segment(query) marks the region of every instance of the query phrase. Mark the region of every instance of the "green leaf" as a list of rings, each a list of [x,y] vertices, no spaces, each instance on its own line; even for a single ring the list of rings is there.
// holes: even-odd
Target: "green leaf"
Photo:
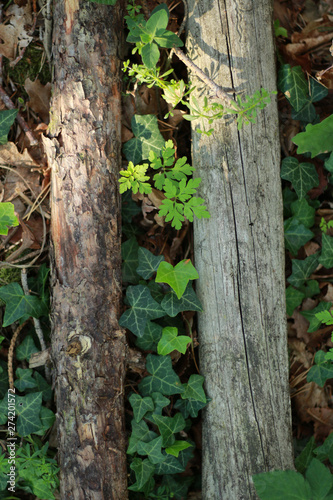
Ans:
[[[206,405],[210,400],[209,401],[207,397],[207,403],[205,403],[198,401],[194,399],[189,399],[183,400],[181,399],[177,400],[174,406],[175,409],[179,409],[184,417],[184,418],[188,418],[190,415],[193,419],[194,418],[198,417],[198,412],[206,406]]]
[[[318,459],[322,462],[326,460],[328,458],[332,465],[333,463],[333,433],[332,433],[328,435],[323,444],[314,450],[314,453]]]
[[[305,476],[312,490],[314,500],[324,500],[327,496],[333,486],[333,477],[329,469],[323,464],[318,460],[315,457],[311,462],[305,474]]]
[[[137,268],[137,272],[143,279],[148,280],[157,270],[160,264],[164,259],[163,255],[156,256],[146,249],[147,248],[140,247],[138,251],[138,260],[139,264]]]
[[[155,36],[156,31],[159,29],[164,29],[167,27],[169,19],[169,14],[168,10],[164,8],[163,9],[159,8],[161,9],[154,9],[151,15],[146,24],[146,28],[148,32],[154,36]]]
[[[143,336],[136,339],[135,343],[140,349],[145,350],[151,350],[157,352],[157,345],[162,335],[163,328],[155,323],[150,321],[147,321]]]
[[[314,225],[315,217],[315,212],[316,212],[315,208],[309,205],[305,198],[296,201],[291,204],[291,211],[293,216],[298,219],[300,223],[304,225],[305,227],[310,228]]]
[[[189,443],[185,441],[179,441],[176,440],[173,444],[165,449],[166,453],[174,456],[177,458],[178,458],[180,451],[181,451],[193,446]]]
[[[277,470],[258,474],[252,476],[256,491],[260,499],[261,500],[312,500],[312,494],[310,486],[301,474],[292,470],[286,470],[284,471]]]
[[[141,441],[138,443],[137,450],[138,454],[143,455],[148,455],[148,459],[154,464],[162,463],[165,459],[165,455],[163,455],[161,451],[162,445],[162,436],[160,436],[155,439],[147,443]]]
[[[299,199],[304,198],[308,191],[319,184],[319,179],[318,174],[314,165],[310,163],[299,163],[297,159],[293,157],[288,157],[283,159],[282,163],[281,174],[281,178],[287,180],[291,182],[297,194]]]
[[[300,287],[300,291],[304,293],[305,294],[305,298],[314,297],[312,296],[320,294],[320,290],[318,281],[314,280],[308,280],[305,285],[304,285]]]
[[[175,441],[175,434],[181,431],[186,427],[186,423],[181,413],[177,413],[174,417],[169,417],[158,415],[153,415],[153,422],[157,425],[161,435],[163,439],[163,447],[167,447],[172,445]]]
[[[333,173],[333,154],[332,152],[327,160],[326,158],[324,165],[326,169],[327,170],[331,173]]]
[[[305,293],[302,292],[298,290],[291,286],[289,286],[286,290],[286,298],[287,314],[292,317],[293,312],[302,302],[302,301],[305,297]]]
[[[182,47],[184,44],[176,34],[168,30],[159,29],[156,33],[154,40],[160,47],[169,48],[178,47]]]
[[[157,65],[160,55],[159,49],[156,43],[150,43],[145,45],[142,49],[141,53],[143,64],[149,69],[154,69]]]
[[[314,235],[311,231],[302,224],[301,225],[297,219],[292,218],[284,221],[284,228],[285,246],[293,255],[297,255],[299,249],[306,243],[311,240]]]
[[[138,256],[139,246],[135,237],[132,237],[121,245],[122,261],[123,259],[122,270],[122,279],[124,283],[131,283],[136,284],[139,282],[140,278],[136,271],[138,264]]]
[[[15,321],[27,315],[38,319],[44,312],[44,308],[42,302],[37,296],[25,295],[20,285],[15,282],[13,282],[0,288],[0,297],[6,304],[3,326],[7,326],[11,324]]]
[[[50,409],[43,406],[42,405],[41,409],[39,417],[40,417],[41,422],[42,426],[40,430],[35,432],[35,434],[42,436],[44,436],[47,430],[51,428],[55,422],[56,418],[55,414]]]
[[[296,135],[292,140],[298,147],[297,154],[302,154],[310,151],[312,158],[322,153],[327,153],[333,151],[333,143],[332,139],[333,131],[333,114],[316,125],[309,124],[306,126],[306,130]]]
[[[4,203],[0,203],[0,235],[7,235],[8,233],[8,227],[14,227],[19,225],[19,222],[17,218],[14,213],[15,208],[13,204],[9,202],[2,202]]]
[[[132,433],[129,439],[129,445],[127,450],[127,454],[133,454],[137,452],[137,446],[139,442],[148,442],[156,438],[157,434],[150,430],[146,422],[142,420],[138,423],[133,419],[131,422],[132,429]]]
[[[300,111],[307,103],[309,101],[308,92],[308,85],[302,70],[300,66],[290,67],[290,64],[285,64],[280,67],[278,78],[278,87],[284,94],[291,105],[296,111]]]
[[[26,360],[29,361],[31,354],[38,352],[39,352],[39,349],[37,348],[31,335],[27,335],[18,347],[16,347],[16,359],[20,361]]]
[[[319,258],[319,263],[323,265],[326,269],[329,269],[333,267],[333,237],[326,235],[328,234],[323,234],[322,237],[322,250],[321,255]]]
[[[307,378],[307,382],[314,382],[321,387],[323,387],[325,383],[328,379],[333,378],[333,363],[325,360],[325,353],[321,350],[316,352],[314,359],[315,365],[311,367],[308,373]]]
[[[165,141],[159,130],[156,115],[134,115],[131,121],[131,127],[135,138],[131,139],[124,144],[123,151],[128,161],[132,161],[135,165],[146,159],[148,159],[150,151],[154,151],[159,157]]]
[[[179,351],[183,354],[185,354],[188,345],[191,341],[191,338],[187,336],[178,336],[178,329],[171,327],[167,327],[163,329],[162,336],[159,342],[157,347],[157,351],[159,355],[166,355],[170,353],[175,350]]]
[[[139,458],[134,458],[130,466],[130,467],[135,473],[136,481],[135,485],[130,486],[128,489],[133,490],[133,486],[136,486],[136,490],[135,488],[134,491],[139,491],[149,480],[153,475],[155,471],[155,466],[147,459],[143,460]]]
[[[122,196],[122,223],[125,224],[130,224],[132,221],[133,216],[138,215],[136,214],[141,213],[141,208],[134,202],[132,198],[132,194],[130,191],[126,191]]]
[[[307,311],[301,311],[301,315],[307,319],[310,322],[309,327],[307,331],[310,333],[317,331],[320,327],[322,323],[322,321],[315,315],[318,313],[322,311],[327,311],[332,307],[332,303],[331,302],[327,302],[321,301],[318,305],[318,306],[311,310]]]
[[[324,323],[327,325],[331,325],[333,324],[333,320],[332,311],[326,310],[322,311],[321,311],[316,314],[317,319],[322,323]]]
[[[23,392],[27,389],[35,388],[37,386],[36,381],[32,378],[33,370],[31,369],[27,369],[17,368],[16,373],[16,379],[14,382],[15,387],[21,392]]]
[[[166,459],[161,463],[156,465],[155,468],[155,474],[159,475],[172,474],[178,474],[185,471],[185,466],[175,457],[171,455],[166,455]]]
[[[166,262],[161,262],[158,269],[155,281],[169,284],[170,286],[175,292],[179,300],[184,293],[188,283],[191,280],[198,279],[199,277],[197,272],[189,259],[187,260],[183,260],[174,267],[170,264]]]
[[[136,394],[132,394],[128,399],[133,409],[134,418],[137,423],[139,423],[145,415],[147,412],[155,410],[154,409],[154,403],[152,398],[150,397],[146,397],[142,398],[140,395]]]
[[[178,299],[175,292],[171,291],[165,295],[161,303],[161,305],[165,311],[168,316],[173,317],[177,316],[178,313],[184,311],[202,311],[202,307],[200,302],[197,297],[193,289],[191,284],[188,284],[184,293],[182,297]]]
[[[28,394],[24,397],[16,396],[15,407],[16,405],[16,412],[18,416],[17,423],[17,431],[20,437],[24,437],[30,434],[37,432],[42,428],[42,424],[39,416],[41,411],[42,397],[42,393],[38,392]]]
[[[181,399],[193,399],[201,402],[206,404],[207,401],[205,393],[203,388],[204,378],[202,375],[192,374],[189,379],[188,383],[183,385],[184,391],[181,395]]]
[[[18,110],[14,109],[12,110],[6,110],[0,111],[0,145],[5,145],[8,141],[8,134],[11,127],[14,122],[18,112]],[[6,233],[0,233],[1,234],[8,234]]]
[[[296,457],[295,461],[295,465],[297,469],[299,473],[304,474],[310,463],[313,458],[313,453],[316,448],[316,446],[314,436],[312,436],[300,454]]]
[[[315,108],[311,101],[309,100],[297,113],[294,109],[293,111],[292,109],[291,116],[293,120],[298,120],[306,123],[310,123],[314,121],[317,117],[316,109]]]
[[[126,297],[129,303],[132,307],[124,312],[119,321],[119,325],[129,329],[134,334],[139,337],[143,336],[145,331],[148,319],[155,319],[164,316],[165,312],[161,305],[153,299],[147,286],[139,285],[137,286],[128,286],[126,293]]]
[[[287,187],[283,189],[283,197],[284,217],[288,218],[292,216],[291,208],[291,204],[298,199],[297,194],[288,187]]]
[[[170,395],[183,393],[184,389],[177,374],[173,371],[171,358],[168,356],[158,356],[150,354],[147,356],[146,369],[151,375],[144,378],[139,385],[139,390],[143,396],[147,396],[154,392],[160,392],[165,395]]]
[[[297,288],[301,287],[310,275],[315,271],[319,264],[319,252],[310,256],[303,260],[293,259],[292,262],[292,274],[287,280],[290,284]]]

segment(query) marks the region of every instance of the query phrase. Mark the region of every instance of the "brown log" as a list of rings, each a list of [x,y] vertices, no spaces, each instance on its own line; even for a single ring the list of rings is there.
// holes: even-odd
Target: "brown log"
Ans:
[[[52,173],[52,312],[52,357],[55,368],[55,378],[62,499],[126,500],[127,494],[123,393],[124,383],[126,344],[124,333],[118,326],[121,295],[121,238],[120,204],[117,181],[120,166],[121,128],[121,74],[119,53],[122,43],[123,1],[118,1],[115,8],[77,0],[59,0],[55,3],[53,45],[54,67],[54,84],[49,132],[52,138],[44,140]]]

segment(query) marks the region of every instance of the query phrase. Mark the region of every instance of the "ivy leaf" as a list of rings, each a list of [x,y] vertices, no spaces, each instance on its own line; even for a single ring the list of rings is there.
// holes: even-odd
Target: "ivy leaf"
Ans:
[[[36,383],[37,391],[42,393],[42,398],[44,402],[49,401],[52,399],[53,393],[52,388],[41,374],[35,370],[34,369],[33,379],[34,378]]]
[[[318,305],[318,306],[313,309],[309,311],[301,311],[302,316],[303,316],[310,322],[309,327],[307,331],[310,333],[317,331],[322,323],[322,321],[315,315],[318,313],[326,310],[327,311],[332,307],[332,303],[331,302],[327,302],[321,301]]]
[[[130,467],[135,473],[136,483],[128,488],[129,489],[135,491],[140,491],[153,475],[155,471],[155,466],[147,459],[143,460],[139,458],[135,458],[130,465]]]
[[[206,396],[203,388],[204,378],[202,375],[192,374],[189,379],[188,383],[183,385],[184,391],[181,395],[181,399],[193,399],[201,402],[206,404],[207,402]]]
[[[301,199],[305,197],[308,191],[319,184],[319,179],[318,174],[314,165],[310,163],[299,163],[297,159],[293,157],[287,157],[282,160],[281,175],[281,179],[287,180],[291,182],[297,194],[299,199]]]
[[[144,350],[148,350],[157,351],[157,345],[162,335],[163,328],[159,325],[151,321],[147,321],[143,336],[137,338],[135,343],[140,349]]]
[[[133,454],[137,452],[137,446],[140,441],[148,442],[157,437],[156,433],[150,430],[146,422],[142,419],[138,424],[134,418],[131,422],[132,432],[129,439],[129,443],[128,448],[126,454]]]
[[[171,358],[168,356],[158,356],[150,354],[147,356],[146,369],[151,375],[144,378],[139,385],[139,390],[143,396],[149,395],[153,392],[160,392],[165,395],[170,395],[183,393],[184,389],[177,374],[173,371]]]
[[[140,278],[136,271],[138,264],[138,256],[139,246],[135,237],[132,237],[121,245],[121,250],[123,262],[122,267],[122,279],[124,283],[131,283],[136,284],[139,282]]]
[[[197,272],[189,259],[180,261],[174,268],[171,264],[165,262],[161,262],[158,269],[155,281],[169,284],[170,286],[175,292],[179,300],[184,293],[188,283],[191,280],[198,279],[199,277]]]
[[[318,266],[319,262],[319,252],[310,256],[303,260],[293,259],[292,262],[292,274],[287,280],[290,284],[297,288],[303,285],[307,279],[315,270]]]
[[[136,394],[132,394],[128,399],[133,409],[134,418],[137,423],[139,423],[145,415],[147,412],[155,410],[154,409],[154,403],[152,398],[150,397],[146,397],[142,398],[140,395]]]
[[[332,488],[333,484],[333,477],[329,469],[317,459],[315,457],[311,462],[305,474],[305,476],[311,488],[313,493],[313,497],[319,500],[327,498],[328,494]]]
[[[18,416],[17,423],[17,431],[20,437],[24,437],[30,434],[38,432],[42,428],[42,424],[39,416],[41,411],[42,399],[42,392],[36,392],[34,393],[28,394],[23,397],[16,396],[15,407],[16,405],[16,412]]]
[[[198,417],[198,412],[206,406],[206,405],[210,400],[207,399],[207,403],[205,403],[198,401],[194,399],[188,399],[184,400],[180,399],[178,400],[177,400],[174,406],[175,409],[179,409],[184,417],[184,418],[188,418],[190,415],[193,419],[194,418]]]
[[[314,382],[321,387],[323,387],[325,383],[328,379],[333,378],[333,363],[329,361],[326,361],[325,357],[325,353],[320,350],[316,352],[314,359],[314,365],[310,369],[307,376],[307,382]]]
[[[323,265],[326,269],[329,269],[333,267],[333,237],[323,234],[322,237],[322,250],[321,255],[319,258],[319,263]]]
[[[202,311],[202,307],[200,302],[197,297],[190,283],[186,288],[186,289],[182,297],[178,299],[175,292],[171,291],[165,295],[161,303],[161,305],[165,311],[168,316],[173,317],[177,316],[178,313],[182,311]]]
[[[313,297],[314,295],[318,295],[320,292],[319,284],[318,281],[314,280],[308,280],[304,285],[300,287],[300,291],[304,293],[305,294],[305,298]]]
[[[184,472],[186,467],[175,457],[171,455],[166,455],[166,459],[161,463],[156,465],[155,468],[155,474],[159,475],[174,474],[178,474],[182,472]]]
[[[41,409],[39,417],[40,417],[41,423],[41,429],[39,430],[34,433],[40,436],[44,436],[47,430],[51,428],[55,422],[56,418],[55,414],[50,409],[43,406],[42,405]]]
[[[167,417],[155,414],[152,418],[154,422],[157,426],[163,439],[163,447],[171,446],[175,442],[175,436],[173,435],[179,432],[185,428],[186,424],[185,420],[181,414],[182,413],[178,413],[173,417]]]
[[[291,286],[289,286],[286,290],[286,306],[288,316],[292,316],[293,312],[302,302],[305,297],[305,293],[302,292],[298,290]]]
[[[17,218],[14,213],[15,208],[13,204],[9,202],[3,202],[1,203],[0,204],[0,235],[8,235],[8,227],[14,227],[19,225],[19,222]],[[0,118],[1,116],[1,111],[0,113]]]
[[[310,151],[312,158],[322,153],[327,153],[333,151],[333,144],[332,140],[333,130],[333,115],[330,116],[319,123],[314,125],[310,124],[307,125],[305,131],[296,135],[292,140],[298,147],[297,154],[302,154]]]
[[[313,457],[313,453],[315,453],[316,445],[315,441],[314,436],[312,436],[300,454],[296,457],[295,462],[295,466],[298,472],[302,474],[304,474],[304,473],[308,467]]]
[[[283,188],[283,199],[284,217],[287,218],[291,217],[293,215],[291,211],[291,204],[298,199],[297,194],[288,187]]]
[[[43,304],[38,297],[30,295],[25,295],[20,285],[15,282],[13,282],[0,288],[0,297],[6,304],[3,326],[7,326],[11,324],[15,321],[25,316],[31,316],[38,319],[44,312],[44,308]]]
[[[183,354],[185,354],[188,345],[191,341],[191,338],[187,336],[178,336],[178,329],[173,327],[167,327],[163,329],[162,336],[159,342],[157,347],[157,351],[159,355],[166,355],[170,353],[175,350],[179,351]]]
[[[321,462],[322,462],[328,458],[332,465],[333,463],[333,433],[332,433],[327,436],[327,437],[322,445],[318,447],[314,450],[314,453]]]
[[[131,127],[135,138],[131,139],[124,144],[123,151],[128,161],[132,161],[135,165],[146,159],[148,159],[150,151],[154,151],[159,157],[165,141],[159,130],[156,115],[134,115],[131,121]]]
[[[291,205],[291,211],[293,216],[298,219],[300,223],[304,225],[305,227],[310,228],[314,225],[315,215],[315,208],[309,205],[305,198],[294,201]]]
[[[12,110],[6,110],[0,111],[0,145],[5,145],[8,141],[8,134],[11,127],[14,122],[18,112],[18,110],[14,109]]]
[[[324,165],[326,169],[327,170],[331,173],[333,173],[333,152],[332,152],[329,157],[330,158],[326,159]]]
[[[23,392],[27,389],[35,388],[37,386],[36,381],[32,378],[33,370],[31,369],[27,369],[17,368],[16,373],[16,377],[17,377],[14,383],[15,387],[21,392]]]
[[[178,458],[180,451],[181,451],[193,446],[193,445],[185,441],[180,440],[176,440],[173,444],[165,449],[166,453],[174,456],[177,458]]]
[[[161,306],[153,299],[147,286],[141,285],[136,286],[128,286],[126,293],[126,297],[129,303],[132,307],[124,312],[119,321],[119,325],[129,329],[134,334],[138,337],[142,337],[144,334],[148,319],[155,319],[164,316],[165,312]]]
[[[309,484],[300,473],[292,470],[276,470],[253,475],[252,477],[258,497],[262,500],[313,500],[312,492]]]
[[[308,85],[302,70],[300,66],[291,67],[289,64],[285,64],[280,67],[278,78],[278,87],[284,94],[291,105],[296,111],[300,111],[307,103],[309,99],[308,94]]]
[[[38,352],[39,352],[39,349],[37,348],[31,335],[27,335],[21,343],[16,349],[16,359],[20,361],[26,360],[29,361],[31,354]]]
[[[293,218],[290,218],[284,222],[284,228],[285,246],[293,255],[297,255],[299,249],[306,243],[311,240],[314,235],[311,231],[302,224],[300,224],[298,220]]]
[[[141,455],[148,455],[148,459],[154,464],[162,463],[165,459],[165,455],[163,455],[161,451],[162,443],[162,436],[160,436],[155,439],[147,443],[140,441],[137,447],[137,452]]]
[[[170,400],[164,396],[159,392],[155,392],[151,394],[154,402],[154,409],[153,413],[159,415],[163,414],[162,413],[163,408],[164,408],[170,404]],[[152,415],[148,416],[151,420]]]
[[[126,191],[122,196],[122,223],[125,224],[130,224],[132,221],[133,216],[134,216],[141,212],[141,208],[136,204],[132,198],[132,194],[130,191]]]
[[[137,268],[137,272],[143,279],[148,280],[157,270],[160,264],[164,259],[163,255],[156,256],[149,251],[145,248],[139,246],[138,255],[138,260],[139,264]]]

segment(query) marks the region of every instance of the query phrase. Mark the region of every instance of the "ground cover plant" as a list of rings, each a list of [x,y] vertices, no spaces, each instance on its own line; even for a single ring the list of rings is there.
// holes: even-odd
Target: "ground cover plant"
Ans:
[[[200,410],[208,403],[198,365],[195,312],[202,309],[194,289],[198,275],[192,263],[191,226],[194,217],[209,218],[204,200],[195,196],[200,179],[193,180],[188,142],[189,130],[186,121],[206,116],[208,127],[202,133],[210,134],[215,120],[232,113],[240,126],[255,120],[256,112],[270,102],[269,90],[261,89],[253,96],[223,95],[224,103],[188,102],[191,87],[186,78],[186,70],[176,61],[177,80],[171,77],[167,52],[184,44],[176,34],[184,16],[183,3],[152,4],[146,16],[147,3],[130,1],[127,15],[128,41],[135,45],[135,52],[123,66],[128,79],[124,94],[124,166],[120,173],[119,186],[122,194],[124,311],[118,322],[128,330],[129,345],[141,356],[141,363],[130,370],[126,381],[128,443],[129,487],[131,498],[193,498],[200,489]],[[260,499],[316,498],[333,499],[332,476],[327,464],[332,463],[331,448],[333,419],[330,399],[323,387],[331,387],[332,369],[332,318],[333,218],[330,181],[333,172],[332,111],[329,97],[333,83],[329,50],[330,38],[322,45],[318,38],[333,31],[332,20],[324,2],[319,2],[310,14],[302,3],[274,11],[279,63],[279,101],[281,116],[283,158],[281,172],[283,183],[287,261],[287,304],[296,461],[296,471],[276,471],[255,476],[254,481]],[[54,421],[54,407],[47,365],[29,367],[30,357],[44,349],[48,341],[49,323],[48,269],[45,255],[49,210],[47,203],[49,175],[44,165],[41,146],[24,154],[25,166],[22,171],[22,150],[36,141],[47,127],[50,90],[47,83],[48,63],[35,65],[41,73],[18,78],[20,61],[27,67],[31,66],[17,35],[0,46],[4,61],[2,86],[4,107],[0,111],[0,157],[4,165],[2,176],[5,191],[0,208],[0,234],[4,235],[1,260],[8,265],[0,269],[0,298],[3,302],[0,372],[0,425],[10,433],[13,417],[7,418],[7,406],[13,403],[10,390],[16,389],[15,437],[18,496],[7,492],[7,476],[10,466],[4,440],[0,464],[0,498],[54,498],[58,487],[56,452],[50,434]],[[44,51],[33,26],[37,14],[28,1],[25,7],[6,6],[5,18],[25,17],[32,30],[22,29],[39,55]],[[13,94],[13,83],[19,84],[19,93],[9,101],[6,96]],[[308,44],[313,43],[306,53],[298,46]],[[13,50],[18,44],[21,60]],[[18,116],[20,126],[12,125]],[[24,267],[31,267],[27,278]],[[36,319],[33,329],[29,317]],[[100,3],[116,4],[116,0]]]

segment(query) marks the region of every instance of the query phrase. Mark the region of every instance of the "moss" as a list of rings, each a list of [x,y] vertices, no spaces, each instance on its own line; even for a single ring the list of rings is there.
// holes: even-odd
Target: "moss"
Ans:
[[[0,268],[0,286],[8,285],[9,283],[16,282],[20,282],[21,280],[21,269],[17,268]]]
[[[51,81],[51,75],[49,66],[47,61],[44,57],[44,63],[43,60],[44,49],[36,44],[27,46],[27,48],[23,57],[14,67],[10,67],[8,59],[4,58],[4,65],[6,74],[9,76],[15,85],[23,87],[26,79],[30,78],[33,82],[37,77],[43,85]],[[22,89],[23,93],[27,96],[23,88]]]

